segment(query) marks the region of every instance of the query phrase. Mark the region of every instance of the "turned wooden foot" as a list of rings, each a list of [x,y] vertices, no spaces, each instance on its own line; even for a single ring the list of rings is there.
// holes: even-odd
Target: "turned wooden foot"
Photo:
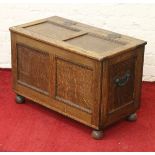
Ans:
[[[137,114],[135,113],[131,114],[127,117],[128,122],[129,121],[136,121],[137,119]]]
[[[16,95],[16,103],[21,104],[25,102],[25,98],[24,97],[20,95]]]
[[[102,139],[103,135],[103,131],[101,130],[93,130],[91,134],[91,135],[94,139],[98,140]]]

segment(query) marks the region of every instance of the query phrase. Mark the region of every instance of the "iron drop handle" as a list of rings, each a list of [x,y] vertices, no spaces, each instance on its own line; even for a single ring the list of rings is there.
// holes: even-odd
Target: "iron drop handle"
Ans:
[[[123,86],[127,83],[130,78],[131,74],[130,76],[130,72],[126,72],[123,76],[115,78],[115,82],[117,86]]]

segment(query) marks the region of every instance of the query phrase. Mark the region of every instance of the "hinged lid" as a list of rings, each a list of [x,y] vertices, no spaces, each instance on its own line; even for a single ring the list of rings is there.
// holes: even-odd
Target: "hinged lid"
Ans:
[[[40,40],[53,45],[58,46],[67,50],[81,54],[95,59],[101,60],[104,58],[122,51],[125,50],[129,49],[134,48],[142,44],[146,44],[146,42],[141,40],[130,37],[109,31],[98,28],[93,27],[88,25],[73,21],[59,17],[55,16],[53,17],[52,17],[40,20],[10,28],[11,31],[25,35],[35,39]]]

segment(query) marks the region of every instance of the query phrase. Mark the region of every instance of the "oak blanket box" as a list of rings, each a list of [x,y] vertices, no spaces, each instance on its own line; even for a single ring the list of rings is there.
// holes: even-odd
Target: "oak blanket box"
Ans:
[[[144,49],[146,42],[141,40],[130,37],[84,24],[74,21],[59,17],[54,16],[48,18],[39,20],[10,28],[11,34],[12,63],[13,83],[13,88],[16,93],[16,99],[17,103],[23,103],[25,97],[44,106],[60,113],[93,128],[92,137],[99,139],[103,137],[103,129],[113,123],[121,119],[126,118],[131,121],[136,120],[136,112],[140,105],[141,86],[143,65]]]

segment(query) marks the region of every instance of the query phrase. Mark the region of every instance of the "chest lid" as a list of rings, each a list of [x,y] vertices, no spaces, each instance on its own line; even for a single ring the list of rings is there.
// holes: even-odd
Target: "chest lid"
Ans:
[[[127,49],[134,48],[142,44],[146,44],[146,42],[138,39],[123,35],[113,32],[94,27],[84,24],[63,18],[55,16],[53,17],[48,18],[40,20],[39,20],[10,28],[11,31],[22,34],[27,36],[59,47],[70,51],[73,52],[93,58],[98,60],[102,60],[104,58],[120,52]]]

